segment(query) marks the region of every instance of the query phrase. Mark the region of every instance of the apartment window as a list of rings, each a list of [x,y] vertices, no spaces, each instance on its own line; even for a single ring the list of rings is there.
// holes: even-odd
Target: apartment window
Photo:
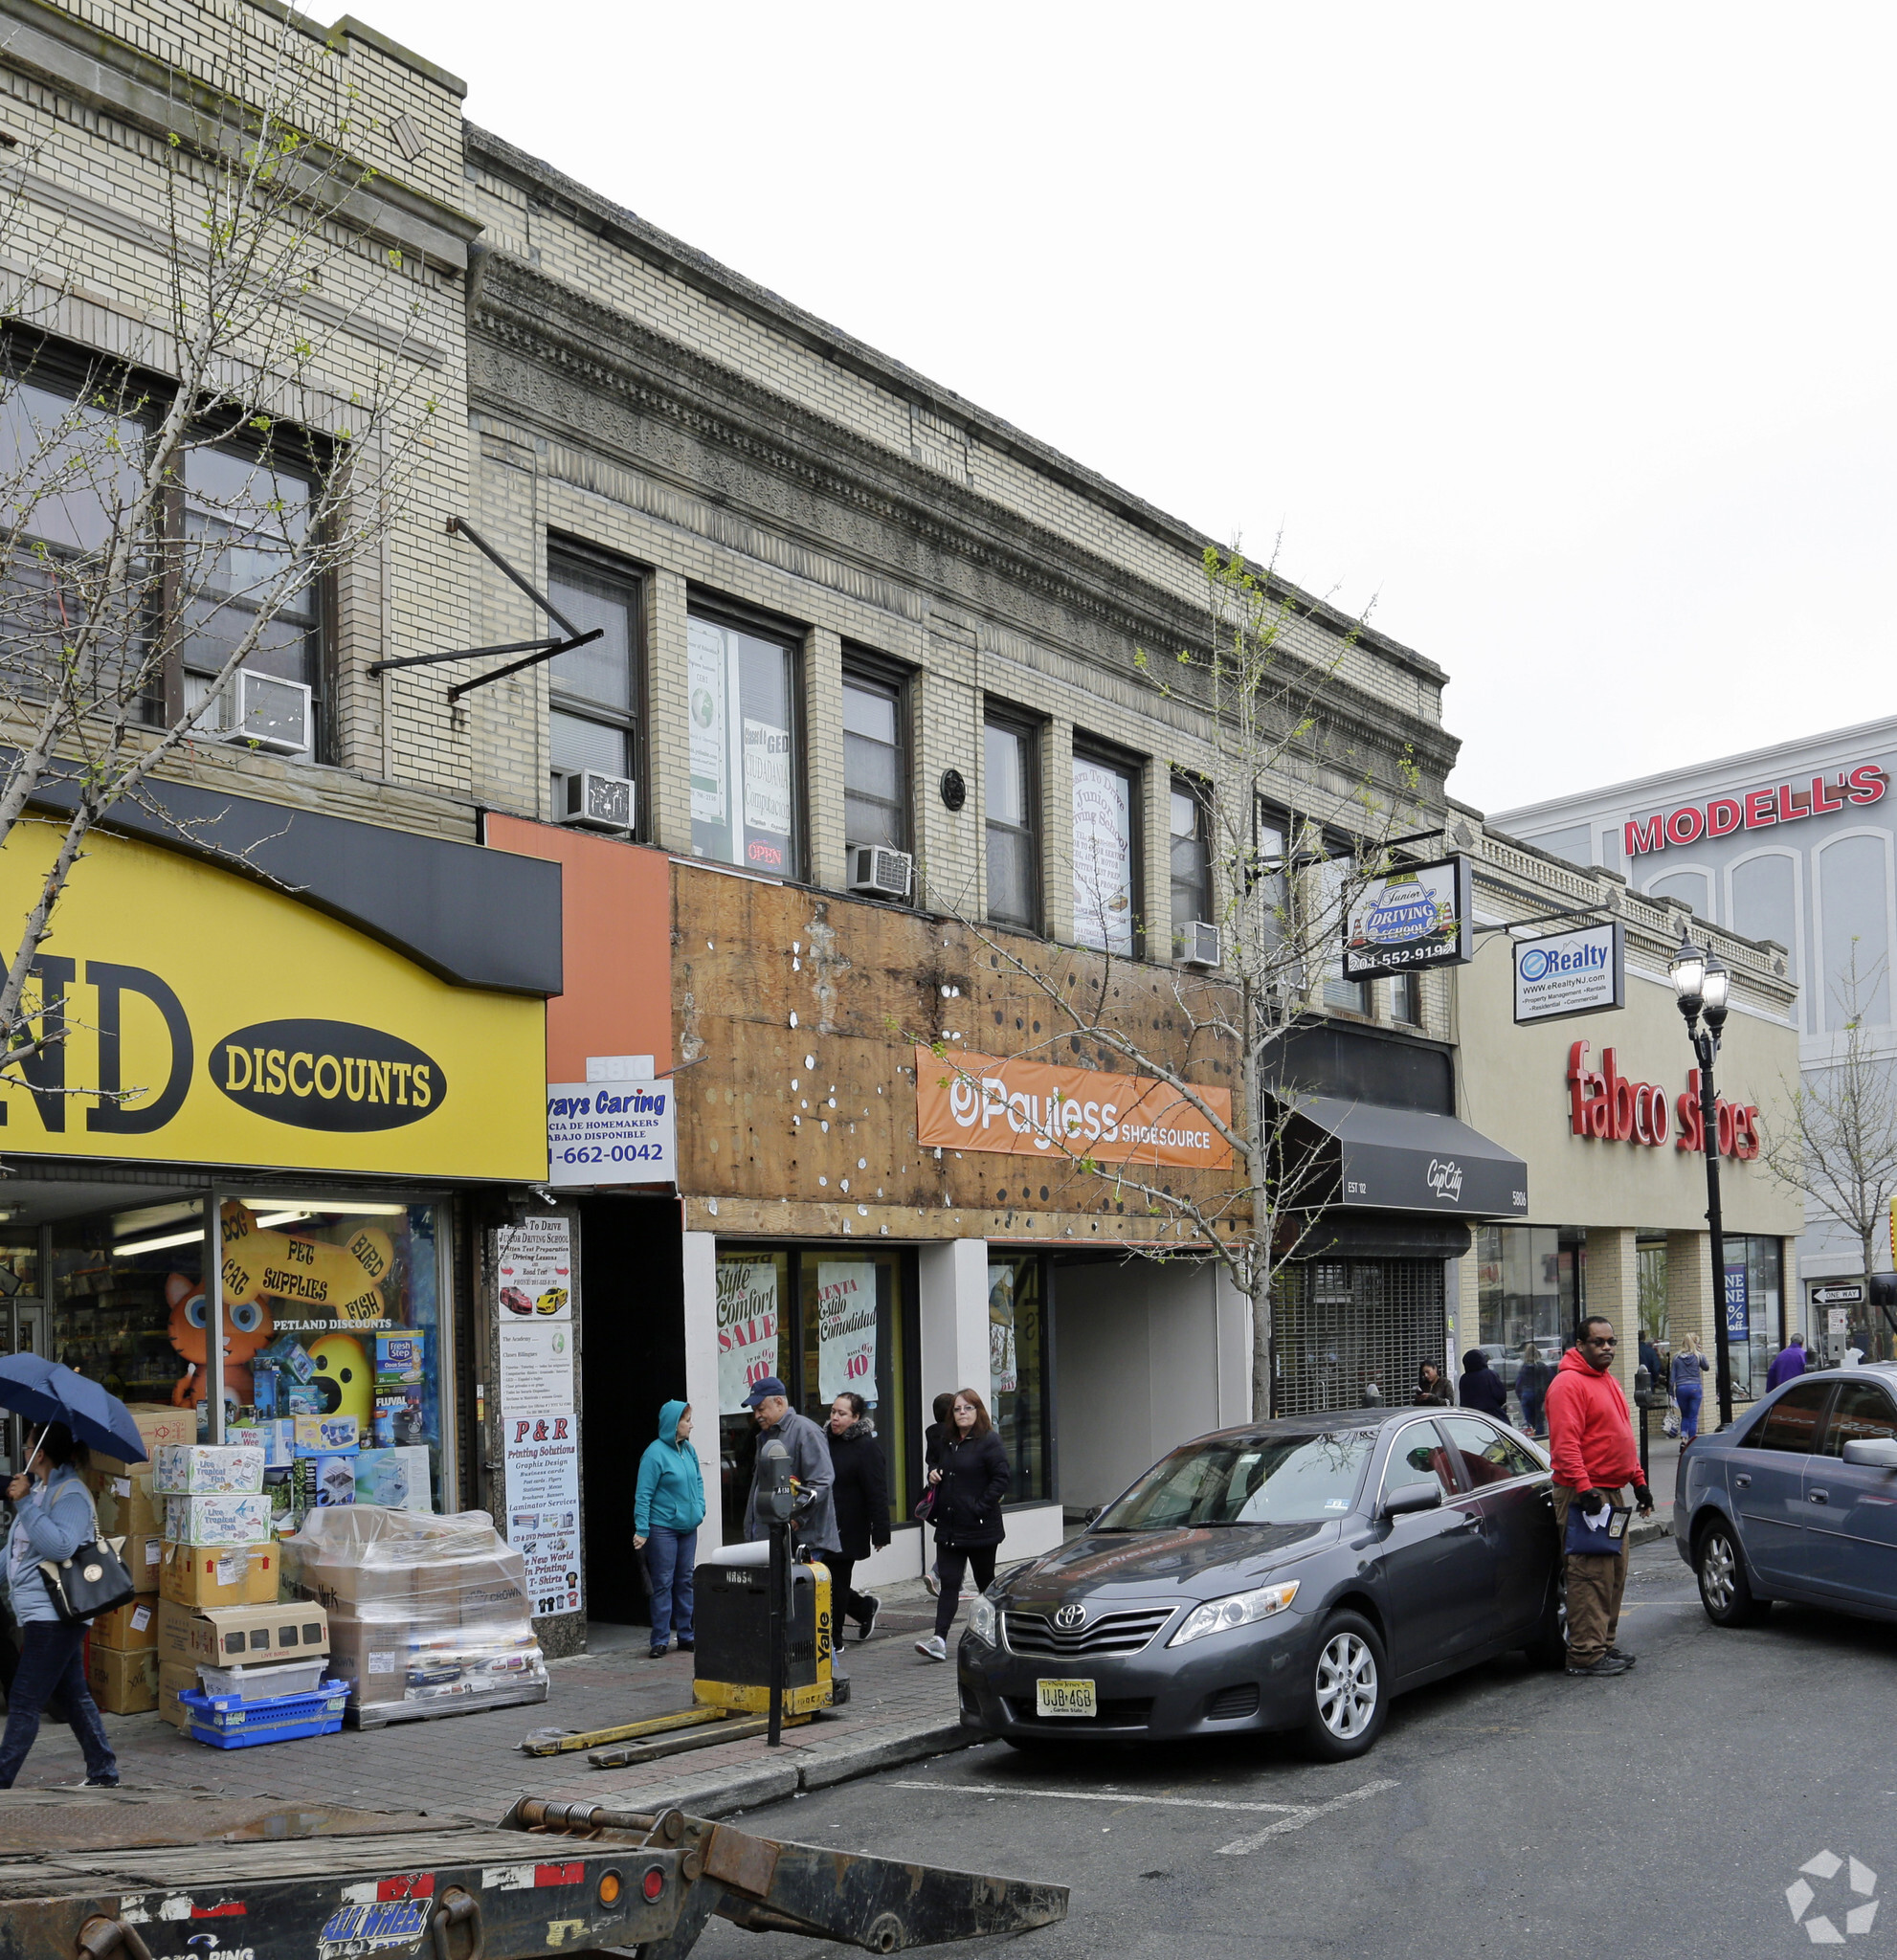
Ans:
[[[1170,873],[1172,910],[1172,957],[1182,958],[1187,950],[1187,935],[1194,923],[1214,920],[1211,870],[1209,793],[1202,786],[1174,777],[1170,791]],[[1282,856],[1282,839],[1276,853]]]
[[[689,738],[693,852],[698,857],[783,878],[799,877],[803,855],[797,713],[797,642],[758,626],[694,609],[688,621]]]
[[[1039,929],[1039,827],[1036,733],[1030,724],[991,713],[985,730],[984,802],[986,827],[987,915],[993,922],[1031,931]]]
[[[1391,981],[1391,1008],[1393,1021],[1419,1028],[1422,1022],[1420,974],[1412,971],[1395,974]]]
[[[1072,766],[1074,917],[1076,943],[1128,957],[1135,952],[1137,906],[1137,841],[1140,771],[1136,766],[1076,748]]]
[[[846,656],[843,679],[845,838],[848,845],[879,845],[902,852],[909,849],[909,830],[906,689],[901,678]]]
[[[1345,978],[1343,961],[1347,910],[1355,890],[1352,880],[1355,860],[1349,849],[1326,838],[1324,845],[1327,854],[1316,871],[1318,915],[1313,924],[1321,950],[1322,996],[1325,1005],[1366,1015],[1370,1013],[1369,984],[1366,980]]]
[[[547,596],[580,634],[599,630],[601,638],[548,660],[548,752],[554,811],[565,808],[565,785],[569,777],[587,769],[636,781],[638,775],[639,647],[639,587],[636,579],[569,552],[549,551]],[[633,811],[637,820],[641,805],[636,792]]]

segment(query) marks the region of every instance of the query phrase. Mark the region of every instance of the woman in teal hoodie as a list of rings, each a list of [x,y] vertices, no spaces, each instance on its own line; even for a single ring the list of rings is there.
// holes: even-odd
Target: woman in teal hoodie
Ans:
[[[692,1415],[688,1403],[672,1399],[661,1406],[658,1437],[647,1448],[640,1463],[636,1494],[635,1548],[645,1552],[652,1602],[651,1657],[662,1659],[675,1633],[681,1652],[694,1651],[693,1583],[697,1530],[706,1513],[701,1466],[690,1441]]]

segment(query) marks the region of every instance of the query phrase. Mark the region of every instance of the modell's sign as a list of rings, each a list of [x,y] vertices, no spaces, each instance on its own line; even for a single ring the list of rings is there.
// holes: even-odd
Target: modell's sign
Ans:
[[[1717,839],[1737,832],[1774,826],[1878,802],[1885,795],[1890,778],[1879,766],[1867,763],[1828,777],[1822,774],[1738,793],[1726,793],[1625,822],[1625,847],[1629,859],[1672,846],[1689,846],[1703,837]]]
[[[1194,1087],[1204,1110],[1176,1089],[1156,1080],[971,1054],[938,1055],[919,1045],[916,1057],[919,1140],[923,1147],[1107,1162],[1200,1169],[1229,1169],[1233,1150],[1206,1111],[1228,1126],[1232,1116],[1230,1091]]]
[[[1571,1105],[1571,1132],[1577,1137],[1628,1142],[1659,1147],[1672,1138],[1678,1151],[1706,1151],[1699,1070],[1688,1070],[1685,1089],[1670,1102],[1665,1088],[1620,1075],[1615,1048],[1603,1049],[1599,1071],[1589,1067],[1590,1043],[1579,1040],[1571,1046],[1568,1072]],[[1761,1148],[1757,1106],[1732,1103],[1722,1098],[1715,1102],[1718,1153],[1745,1161],[1758,1157]]]

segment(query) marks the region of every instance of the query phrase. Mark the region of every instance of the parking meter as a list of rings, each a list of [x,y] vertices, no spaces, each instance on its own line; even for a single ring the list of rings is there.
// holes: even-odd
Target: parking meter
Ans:
[[[1640,1414],[1640,1459],[1643,1480],[1648,1478],[1649,1460],[1649,1412],[1656,1407],[1664,1408],[1668,1398],[1666,1390],[1655,1390],[1650,1370],[1643,1365],[1637,1369],[1635,1378],[1635,1402]]]
[[[785,1685],[788,1673],[788,1649],[792,1572],[789,1542],[790,1523],[798,1503],[790,1450],[774,1436],[760,1443],[755,1506],[758,1517],[767,1524],[770,1548],[769,1678],[770,1693],[767,1743],[770,1748],[780,1745]]]

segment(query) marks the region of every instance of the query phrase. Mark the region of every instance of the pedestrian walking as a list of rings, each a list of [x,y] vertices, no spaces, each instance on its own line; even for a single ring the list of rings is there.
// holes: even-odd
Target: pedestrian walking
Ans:
[[[1518,1366],[1515,1386],[1522,1412],[1522,1427],[1530,1437],[1545,1437],[1547,1434],[1544,1408],[1547,1390],[1551,1377],[1551,1370],[1542,1359],[1538,1348],[1530,1343],[1524,1346],[1522,1360]]]
[[[1863,1366],[1869,1349],[1869,1338],[1863,1329],[1855,1328],[1848,1333],[1842,1364],[1843,1369],[1854,1370]]]
[[[1643,1332],[1639,1336],[1639,1365],[1648,1370],[1650,1386],[1657,1389],[1667,1379],[1667,1367],[1658,1348],[1647,1334]]]
[[[651,1659],[663,1658],[674,1636],[680,1652],[694,1652],[694,1573],[697,1532],[706,1514],[701,1465],[691,1442],[692,1410],[683,1400],[669,1400],[660,1406],[658,1437],[648,1446],[640,1461],[636,1489],[635,1548],[643,1553],[651,1600]]]
[[[954,1396],[952,1392],[944,1392],[935,1397],[932,1406],[933,1420],[925,1432],[925,1474],[940,1468],[940,1452],[948,1429]],[[939,1572],[939,1536],[936,1557],[925,1557],[925,1587],[931,1597],[939,1595],[941,1588]],[[918,1508],[926,1555],[932,1510],[932,1503],[927,1509]]]
[[[1443,1378],[1439,1368],[1433,1362],[1425,1360],[1418,1364],[1417,1387],[1413,1401],[1413,1406],[1453,1406],[1454,1397],[1450,1386]]]
[[[1610,1371],[1618,1344],[1612,1324],[1599,1315],[1582,1320],[1579,1345],[1564,1353],[1547,1396],[1556,1526],[1564,1549],[1567,1613],[1567,1670],[1570,1676],[1612,1677],[1634,1665],[1636,1658],[1616,1644],[1626,1572],[1627,1536],[1613,1552],[1569,1550],[1571,1514],[1606,1526],[1612,1506],[1621,1505],[1626,1489],[1642,1514],[1651,1513],[1654,1502],[1640,1463],[1624,1392]]]
[[[847,1620],[857,1623],[859,1641],[866,1641],[873,1631],[882,1601],[875,1595],[853,1591],[854,1565],[891,1541],[886,1468],[882,1447],[863,1395],[844,1390],[832,1402],[826,1438],[835,1474],[833,1489],[839,1552],[825,1561],[831,1574],[832,1615],[835,1643],[840,1646]]]
[[[1472,1348],[1463,1354],[1463,1372],[1458,1385],[1458,1398],[1462,1406],[1476,1409],[1506,1420],[1506,1390],[1500,1377],[1491,1367],[1484,1351],[1479,1348]]]
[[[119,1768],[84,1678],[81,1656],[88,1626],[61,1619],[38,1565],[43,1560],[63,1561],[98,1535],[97,1516],[81,1477],[89,1455],[64,1423],[47,1423],[33,1440],[28,1469],[11,1479],[6,1493],[15,1511],[7,1548],[6,1577],[11,1609],[22,1632],[21,1652],[10,1689],[6,1728],[0,1739],[0,1789],[11,1788],[37,1735],[42,1709],[56,1691],[84,1756],[87,1787],[118,1787]]]
[[[936,1526],[941,1591],[937,1598],[935,1635],[916,1643],[917,1651],[936,1662],[947,1659],[946,1637],[957,1614],[964,1573],[971,1570],[978,1592],[993,1584],[997,1548],[1005,1536],[1000,1505],[1012,1477],[1008,1458],[979,1393],[965,1387],[952,1399],[948,1429],[928,1478],[936,1494],[932,1517]]]
[[[1671,1364],[1669,1388],[1680,1412],[1680,1436],[1683,1443],[1696,1439],[1704,1393],[1704,1376],[1710,1364],[1702,1351],[1698,1334],[1690,1331],[1683,1336],[1680,1348]]]
[[[1767,1386],[1770,1391],[1802,1375],[1807,1370],[1807,1357],[1801,1336],[1795,1332],[1786,1346],[1774,1360],[1768,1371]]]
[[[770,1526],[757,1517],[757,1500],[765,1463],[764,1443],[773,1438],[783,1443],[791,1458],[791,1474],[807,1498],[793,1519],[792,1543],[830,1552],[839,1551],[833,1502],[834,1470],[822,1426],[790,1408],[786,1385],[777,1377],[766,1377],[754,1386],[744,1406],[752,1410],[761,1435],[745,1517],[745,1535],[748,1540],[767,1539]]]

